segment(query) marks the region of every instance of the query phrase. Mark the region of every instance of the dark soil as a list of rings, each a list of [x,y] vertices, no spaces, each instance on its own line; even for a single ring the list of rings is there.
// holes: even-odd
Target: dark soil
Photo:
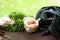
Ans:
[[[40,32],[32,33],[31,34],[26,32],[27,31],[22,31],[24,32],[5,32],[6,35],[10,37],[11,38],[7,38],[4,40],[55,40],[55,38],[51,35],[41,36],[41,33]]]

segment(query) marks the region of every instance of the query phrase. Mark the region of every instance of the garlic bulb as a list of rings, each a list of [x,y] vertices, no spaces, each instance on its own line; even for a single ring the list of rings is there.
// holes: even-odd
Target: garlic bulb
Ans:
[[[3,18],[2,16],[2,20],[5,22],[10,22],[11,20],[8,16],[4,16]]]
[[[2,26],[7,27],[9,23],[10,24],[14,24],[14,20],[10,19],[8,16],[4,16],[0,18],[0,26]]]
[[[0,18],[0,26],[4,25],[5,22],[1,19],[3,18]]]
[[[38,25],[37,19],[36,21],[34,18],[28,17],[24,17],[23,22],[24,20],[24,26],[27,32],[31,33],[37,31]]]

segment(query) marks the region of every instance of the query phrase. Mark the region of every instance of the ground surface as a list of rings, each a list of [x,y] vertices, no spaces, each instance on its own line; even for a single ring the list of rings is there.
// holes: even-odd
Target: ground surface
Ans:
[[[4,40],[55,40],[55,38],[51,35],[41,36],[41,33],[39,32],[34,33],[30,34],[25,31],[23,32],[6,32],[5,34],[11,37],[12,38],[6,39]]]

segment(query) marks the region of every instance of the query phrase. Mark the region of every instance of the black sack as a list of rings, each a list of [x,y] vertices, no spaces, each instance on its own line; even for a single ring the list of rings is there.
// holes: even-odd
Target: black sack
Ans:
[[[49,7],[44,7],[39,10],[36,16],[36,20],[40,18],[42,19],[39,21],[39,26],[41,26],[37,29],[39,30],[43,30],[43,34],[42,32],[43,36],[44,34],[49,32],[55,36],[58,37],[60,37],[60,20],[59,22],[60,18],[60,7],[56,6],[47,6]]]

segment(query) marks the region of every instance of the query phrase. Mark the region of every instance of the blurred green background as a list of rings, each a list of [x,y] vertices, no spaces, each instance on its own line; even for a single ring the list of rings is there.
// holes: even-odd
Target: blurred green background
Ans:
[[[26,15],[30,15],[35,17],[36,14],[39,9],[45,6],[60,6],[60,0],[0,0],[0,18],[2,15],[6,15],[7,13],[7,15],[13,12],[17,11],[18,12],[22,12],[26,14]]]

